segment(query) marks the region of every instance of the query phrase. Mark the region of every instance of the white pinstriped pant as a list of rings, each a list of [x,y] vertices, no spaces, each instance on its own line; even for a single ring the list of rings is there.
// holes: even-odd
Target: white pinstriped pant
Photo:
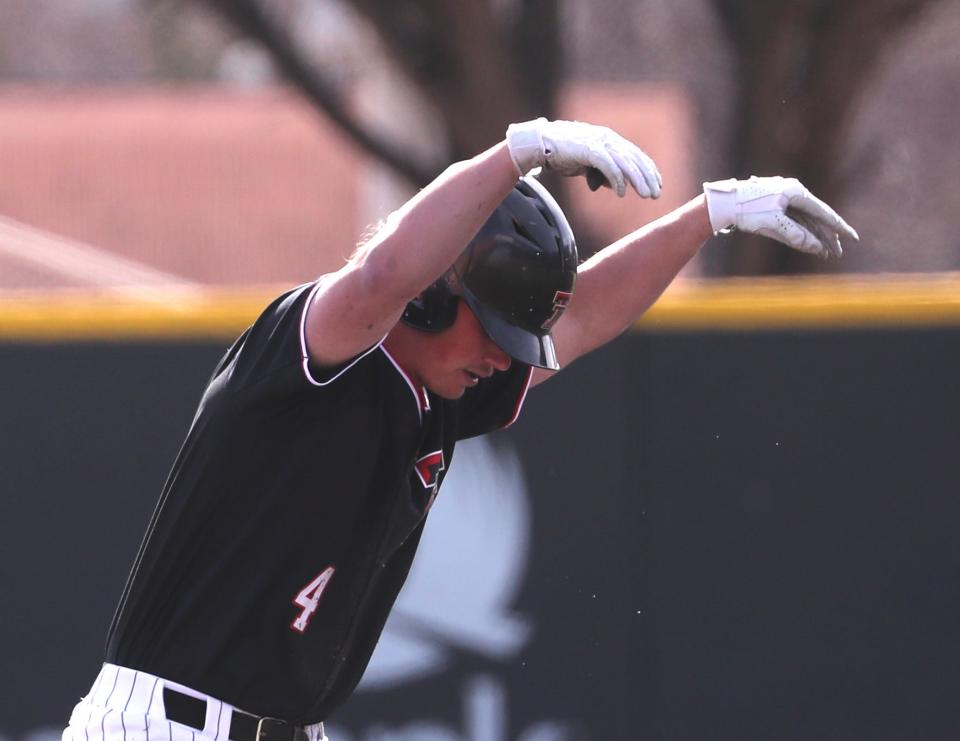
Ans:
[[[227,741],[233,710],[233,706],[179,684],[142,672],[110,664],[104,664],[88,694],[75,706],[68,725],[63,732],[62,741]],[[187,695],[204,700],[208,703],[203,731],[166,719],[163,701],[163,687],[168,687]],[[321,723],[304,727],[310,741],[328,741]]]

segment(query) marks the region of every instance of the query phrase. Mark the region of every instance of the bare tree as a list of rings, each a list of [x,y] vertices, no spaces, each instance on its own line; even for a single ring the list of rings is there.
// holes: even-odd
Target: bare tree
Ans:
[[[396,63],[421,90],[445,124],[449,140],[448,150],[453,160],[470,155],[498,141],[509,122],[534,115],[551,115],[561,62],[557,34],[557,0],[519,0],[510,7],[488,0],[454,3],[437,0],[353,0],[349,3],[373,25]],[[194,0],[213,9],[245,36],[261,44],[282,74],[349,135],[361,148],[378,158],[413,184],[421,187],[437,173],[438,163],[418,161],[352,116],[327,73],[313,65],[280,20],[269,12],[269,3],[259,0]]]
[[[832,203],[841,202],[849,179],[837,168],[860,95],[885,51],[898,35],[936,0],[781,0],[769,4],[744,0],[712,0],[734,55],[738,91],[735,109],[734,139],[729,145],[733,170],[739,176],[750,174],[789,174],[800,178],[812,190]],[[772,249],[755,238],[740,237],[735,249],[724,250],[729,259],[722,272],[729,274],[753,274],[795,272],[823,269],[823,262],[786,249]]]
[[[525,0],[516,3],[512,12],[504,12],[503,5],[489,0],[454,3],[442,0],[352,0],[352,4],[371,21],[399,65],[417,84],[447,124],[453,158],[468,156],[500,139],[508,122],[533,115],[549,115],[554,109],[560,55],[557,37],[557,0]]]
[[[734,59],[736,85],[734,138],[729,144],[731,171],[738,176],[779,173],[798,177],[828,202],[840,203],[847,183],[837,164],[860,96],[885,51],[907,25],[938,0],[781,0],[769,3],[750,0],[711,0]],[[449,156],[457,160],[497,142],[509,121],[554,113],[557,88],[565,72],[560,40],[558,0],[469,0],[343,0],[369,21],[397,65],[424,95],[446,126]],[[324,70],[309,62],[309,56],[294,43],[294,35],[267,10],[277,5],[266,0],[190,0],[211,8],[267,51],[282,74],[362,147],[418,187],[429,181],[444,164],[418,160],[354,118]],[[719,273],[754,274],[825,270],[822,262],[742,236],[725,251]]]

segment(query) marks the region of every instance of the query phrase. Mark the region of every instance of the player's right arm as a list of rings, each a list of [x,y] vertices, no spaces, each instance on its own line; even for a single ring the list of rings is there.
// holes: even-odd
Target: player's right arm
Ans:
[[[517,181],[517,173],[505,142],[501,143],[469,160],[453,164],[408,202],[389,216],[381,227],[340,270],[322,277],[306,315],[305,336],[309,355],[320,367],[337,365],[380,341],[399,319],[406,304],[446,270]]]
[[[304,333],[308,352],[318,366],[336,366],[380,341],[399,320],[406,304],[447,270],[523,174],[541,165],[566,176],[587,175],[602,176],[622,197],[628,184],[643,197],[659,196],[661,180],[654,164],[640,149],[607,128],[584,123],[540,119],[510,126],[505,140],[477,156],[452,165],[395,213],[342,269],[322,277],[305,317]]]

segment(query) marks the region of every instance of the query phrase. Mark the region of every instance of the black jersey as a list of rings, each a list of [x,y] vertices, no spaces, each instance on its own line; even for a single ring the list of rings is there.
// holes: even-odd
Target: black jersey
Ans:
[[[417,387],[381,344],[338,367],[321,369],[308,360],[303,332],[305,310],[316,284],[308,284],[279,297],[232,346],[214,372],[153,515],[108,634],[106,660],[179,682],[251,712],[305,724],[321,721],[353,691],[364,670],[413,559],[427,514],[451,459],[456,441],[507,425],[515,419],[530,381],[531,368],[518,363],[469,389],[459,401],[443,400]]]

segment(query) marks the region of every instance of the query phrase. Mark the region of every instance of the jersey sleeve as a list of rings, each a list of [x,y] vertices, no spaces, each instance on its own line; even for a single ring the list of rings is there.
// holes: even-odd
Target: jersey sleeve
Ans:
[[[480,435],[509,426],[518,418],[530,384],[533,370],[530,366],[514,361],[509,369],[482,380],[478,385],[466,391],[458,403],[459,413],[457,438],[461,440]]]
[[[268,382],[272,389],[277,392],[304,390],[328,385],[345,373],[356,363],[375,349],[377,344],[341,364],[329,367],[320,367],[308,355],[304,331],[306,310],[319,284],[315,281],[298,287],[276,298],[230,348],[214,372],[214,379],[219,379],[230,394],[257,387]]]

